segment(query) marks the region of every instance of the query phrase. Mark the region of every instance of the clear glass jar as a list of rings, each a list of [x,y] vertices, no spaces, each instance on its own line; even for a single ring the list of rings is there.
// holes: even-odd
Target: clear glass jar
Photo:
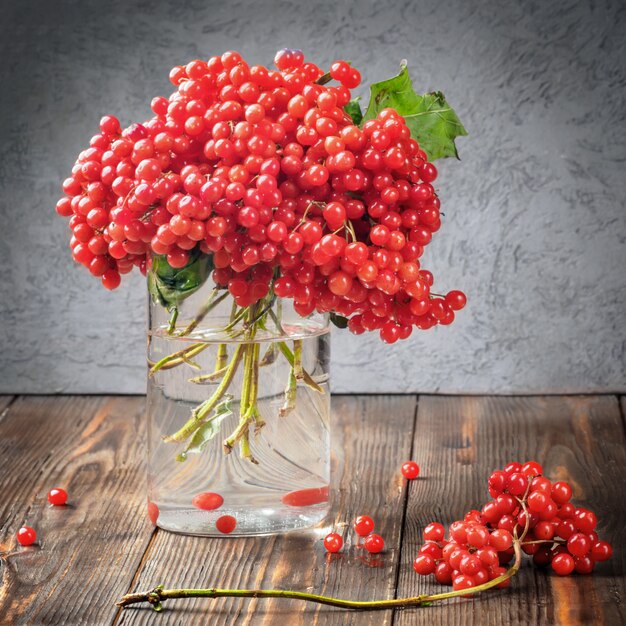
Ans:
[[[179,533],[212,536],[227,533],[240,536],[277,533],[317,525],[329,511],[330,438],[329,333],[328,316],[315,314],[303,319],[294,311],[290,301],[269,296],[247,308],[237,307],[226,290],[215,290],[208,283],[169,311],[156,297],[150,297],[148,341],[148,390],[147,403],[149,471],[149,515],[160,528]]]

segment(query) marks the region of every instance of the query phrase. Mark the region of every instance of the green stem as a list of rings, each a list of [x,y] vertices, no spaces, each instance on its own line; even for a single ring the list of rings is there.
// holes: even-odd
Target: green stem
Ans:
[[[307,385],[316,391],[323,394],[324,392],[323,388],[315,382],[306,370],[302,370],[302,381]],[[294,367],[294,355],[285,342],[281,341],[282,342],[277,342],[279,349],[291,366]]]
[[[249,433],[250,422],[255,421],[257,433],[264,423],[260,416],[257,405],[258,389],[258,375],[260,352],[260,345],[254,342],[257,328],[256,324],[265,312],[257,313],[256,307],[248,309],[248,319],[245,323],[246,342],[243,349],[244,354],[243,378],[240,399],[240,418],[238,426],[223,442],[225,452],[230,453],[235,445],[239,442],[241,457],[257,464],[250,450]]]
[[[262,367],[273,364],[276,359],[277,351],[275,342],[271,342],[264,354],[260,362],[259,361],[259,366]]]
[[[223,377],[223,376],[229,368],[226,366],[219,369],[214,370],[212,373],[195,377],[189,379],[189,382],[196,384],[204,384],[218,380]]]
[[[293,367],[291,367],[286,388],[284,394],[284,402],[279,411],[279,416],[284,417],[293,411],[296,405],[297,391],[297,381]]]
[[[219,291],[216,287],[211,293],[205,304],[201,308],[191,322],[182,330],[178,336],[185,336],[191,333],[206,316],[211,311],[221,303],[229,294],[228,289],[216,299],[215,297]]]
[[[304,375],[302,363],[302,340],[298,339],[293,341],[294,348],[293,353],[294,357],[293,368],[295,378],[300,381],[304,379]]]
[[[211,397],[196,408],[192,413],[191,419],[180,429],[175,433],[171,435],[163,437],[164,442],[182,442],[192,435],[203,422],[204,418],[212,411],[221,399],[229,387],[233,379],[241,360],[242,354],[243,346],[238,346],[233,355],[232,359],[222,380],[217,388]]]
[[[421,607],[439,601],[470,595],[491,589],[504,582],[516,574],[521,564],[521,554],[520,541],[516,540],[514,544],[515,554],[515,561],[511,568],[500,576],[486,583],[467,589],[434,594],[384,600],[358,601],[339,598],[310,593],[289,590],[235,589],[219,589],[215,588],[201,589],[164,589],[161,585],[149,592],[130,593],[124,596],[117,602],[117,606],[123,607],[142,602],[149,602],[157,612],[162,609],[162,602],[169,599],[179,598],[202,597],[207,598],[230,597],[274,598],[293,599],[358,611],[372,611],[399,608]]]
[[[179,312],[177,307],[174,307],[168,324],[167,334],[169,335],[173,334],[174,331],[176,327],[176,323],[178,316]]]
[[[149,376],[152,376],[162,369],[165,370],[170,369],[184,363],[189,363],[189,359],[199,354],[210,346],[210,344],[205,342],[197,342],[188,347],[166,356],[153,365],[149,371]]]
[[[217,352],[215,367],[215,371],[221,370],[226,366],[228,357],[228,353],[227,344],[223,343],[219,345]]]

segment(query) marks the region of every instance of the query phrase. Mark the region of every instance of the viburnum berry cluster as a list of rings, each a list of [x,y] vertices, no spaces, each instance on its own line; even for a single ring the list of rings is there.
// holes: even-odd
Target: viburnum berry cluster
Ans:
[[[452,586],[454,590],[466,590],[502,578],[497,587],[509,586],[506,567],[515,556],[515,546],[532,557],[534,564],[542,567],[551,566],[557,575],[592,573],[596,562],[608,560],[612,553],[612,545],[599,539],[595,530],[597,521],[594,513],[571,503],[572,487],[565,481],[552,482],[544,476],[542,468],[537,462],[530,461],[523,464],[516,462],[509,463],[504,469],[493,472],[488,481],[491,498],[480,510],[471,510],[460,520],[450,524],[447,534],[443,524],[431,522],[422,532],[425,540],[413,565],[416,572],[423,575],[433,574],[439,583]]]
[[[176,89],[169,97],[157,96],[151,100],[152,118],[123,128],[115,116],[102,117],[99,131],[80,154],[63,186],[65,196],[56,204],[57,213],[70,218],[72,256],[111,290],[120,284],[121,276],[137,266],[144,274],[158,258],[175,270],[185,268],[202,256],[209,258],[215,285],[228,290],[239,307],[248,307],[271,294],[293,300],[296,312],[304,317],[316,310],[348,318],[347,325],[354,334],[377,330],[388,343],[407,338],[414,329],[450,324],[467,299],[458,289],[439,296],[431,292],[434,276],[420,264],[424,250],[441,226],[440,200],[433,184],[438,176],[432,158],[452,154],[454,136],[466,133],[448,106],[438,121],[457,126],[452,130],[427,124],[428,116],[438,114],[429,103],[413,121],[423,120],[422,126],[411,125],[396,108],[378,106],[391,96],[373,98],[362,122],[362,112],[350,94],[361,82],[360,72],[345,61],[335,61],[327,73],[295,50],[282,50],[275,56],[276,70],[249,64],[234,51],[173,68],[169,77]],[[452,144],[446,151],[424,149],[430,140]],[[409,77],[404,67],[399,78]]]

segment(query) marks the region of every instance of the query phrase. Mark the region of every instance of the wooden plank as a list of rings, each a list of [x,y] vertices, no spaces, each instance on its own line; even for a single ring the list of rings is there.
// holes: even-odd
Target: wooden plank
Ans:
[[[362,548],[351,547],[348,540],[343,554],[333,557],[325,554],[321,540],[332,525],[313,531],[290,534],[279,537],[239,539],[183,537],[159,531],[133,590],[149,589],[161,583],[168,587],[288,588],[361,599],[392,598],[394,592],[405,490],[398,471],[399,460],[409,457],[414,420],[415,397],[367,397],[337,397],[333,399],[333,448],[334,454],[333,483],[337,490],[333,505],[334,527],[343,522],[351,523],[357,514],[372,514],[387,543],[387,551],[378,558],[366,558]],[[159,626],[184,623],[189,624],[303,625],[353,624],[379,626],[391,623],[392,613],[349,614],[335,609],[282,600],[227,600],[180,600],[167,603],[163,614],[159,617]],[[131,608],[121,613],[118,625],[154,624],[151,608]],[[345,537],[351,540],[353,533],[346,528]]]
[[[420,577],[413,572],[411,564],[422,542],[421,533],[425,525],[435,519],[448,523],[488,500],[486,482],[490,471],[512,460],[538,460],[549,478],[569,480],[574,489],[574,502],[593,509],[598,515],[600,536],[612,542],[616,549],[612,561],[598,565],[595,575],[562,578],[539,570],[527,561],[508,590],[494,591],[473,600],[457,600],[434,607],[396,614],[395,625],[420,624],[454,626],[490,625],[587,624],[612,626],[626,621],[624,578],[626,552],[620,548],[626,539],[626,509],[623,494],[623,474],[626,463],[625,439],[617,400],[612,396],[592,397],[421,397],[416,427],[414,456],[423,467],[423,477],[411,485],[401,560],[398,595],[405,596],[442,590],[431,577]]]
[[[7,412],[6,410],[14,400],[14,396],[8,395],[0,395],[0,422],[3,418]]]
[[[0,423],[0,476],[2,497],[0,503],[0,622],[20,624],[110,624],[116,613],[115,598],[126,590],[154,530],[146,520],[144,447],[140,436],[143,426],[144,398],[30,397],[16,399]],[[14,533],[24,523],[34,527],[38,534],[38,544],[27,548],[19,547]],[[55,486],[67,488],[70,499],[67,507],[50,507],[46,501],[47,490]]]

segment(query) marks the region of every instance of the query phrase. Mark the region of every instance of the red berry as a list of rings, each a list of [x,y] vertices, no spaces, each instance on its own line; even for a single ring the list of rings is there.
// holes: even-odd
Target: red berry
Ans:
[[[572,490],[568,483],[563,481],[559,481],[554,483],[551,488],[551,494],[552,498],[557,505],[562,505],[568,502],[572,496]]]
[[[374,527],[374,522],[372,518],[366,515],[361,515],[356,518],[353,525],[354,530],[359,536],[364,537],[368,535],[373,531]]]
[[[336,553],[340,551],[343,545],[343,539],[339,534],[335,533],[329,533],[324,539],[324,545],[326,549],[329,553]]]
[[[424,540],[438,542],[443,540],[445,533],[445,529],[443,525],[436,522],[432,522],[424,529],[423,534]]]
[[[492,532],[489,539],[489,542],[492,547],[499,552],[504,551],[508,549],[512,546],[513,539],[511,534],[508,530],[498,529]]]
[[[420,470],[419,466],[416,462],[412,461],[406,461],[402,466],[401,470],[403,475],[406,479],[411,480],[415,479],[419,476]]]
[[[587,556],[581,557],[575,557],[574,560],[575,564],[574,571],[577,573],[585,575],[585,574],[589,574],[593,571],[595,563],[591,557]]]
[[[591,549],[592,545],[591,542],[587,536],[581,533],[575,533],[568,538],[567,543],[567,548],[570,553],[575,556],[580,557],[587,555]]]
[[[382,552],[384,548],[384,541],[382,537],[378,534],[372,533],[365,538],[364,542],[364,546],[367,551],[373,554],[376,554]]]
[[[574,559],[571,555],[564,553],[560,553],[555,556],[552,560],[552,568],[557,575],[563,576],[571,574],[574,569],[575,565]]]
[[[432,556],[425,554],[419,554],[413,563],[413,567],[416,572],[421,575],[428,575],[434,572],[436,566],[434,558]]]
[[[219,532],[224,534],[228,534],[232,533],[235,529],[237,525],[236,518],[230,515],[223,515],[216,520],[215,524],[216,528]]]
[[[220,494],[211,492],[202,492],[193,497],[192,504],[197,508],[203,510],[215,510],[222,506],[224,499]]]
[[[543,472],[542,466],[538,463],[534,461],[528,461],[522,466],[521,471],[524,474],[528,476],[542,476]]]
[[[61,506],[66,504],[68,497],[68,495],[66,491],[60,488],[53,488],[48,493],[47,498],[50,504],[56,506]]]
[[[159,515],[159,509],[156,503],[149,500],[147,507],[148,517],[152,524],[156,526]]]
[[[453,571],[450,565],[444,561],[440,561],[437,565],[434,572],[436,580],[441,584],[448,585],[452,583],[452,573]]]
[[[35,530],[31,527],[27,526],[23,526],[17,531],[16,535],[18,543],[23,546],[29,546],[33,544],[36,540],[36,534]]]
[[[594,561],[602,562],[610,559],[613,553],[613,549],[611,545],[607,542],[603,541],[598,541],[593,544],[591,551],[591,556]]]
[[[323,503],[329,500],[329,486],[323,486],[325,487],[302,489],[284,494],[281,498],[282,503],[289,506],[300,507],[310,506]]]
[[[588,510],[584,509],[577,509],[575,513],[574,520],[575,525],[581,532],[586,533],[591,533],[595,528],[597,524],[597,519],[594,513]]]

